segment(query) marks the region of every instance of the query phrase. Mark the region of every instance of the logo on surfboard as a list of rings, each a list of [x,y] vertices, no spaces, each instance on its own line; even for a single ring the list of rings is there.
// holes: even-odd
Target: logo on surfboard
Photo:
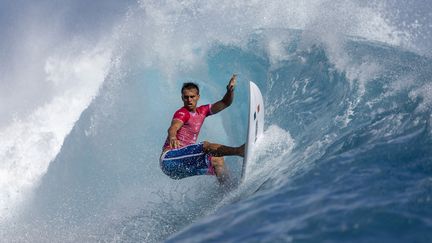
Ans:
[[[258,104],[256,108],[256,111],[254,113],[254,120],[256,121],[255,132],[255,137],[254,141],[256,142],[256,141],[258,137],[258,120],[256,119],[257,115],[258,112],[259,114],[260,110],[260,105]]]

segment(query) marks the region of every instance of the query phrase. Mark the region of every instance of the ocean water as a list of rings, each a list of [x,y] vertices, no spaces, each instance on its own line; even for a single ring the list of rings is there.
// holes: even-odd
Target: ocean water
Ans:
[[[32,5],[23,2],[2,3],[0,25],[6,31],[0,47],[2,57],[0,71],[0,238],[6,242],[364,242],[432,242],[432,52],[427,37],[431,35],[430,2],[418,0],[412,5],[391,1],[364,3],[357,1],[173,1],[97,1],[90,5],[80,1],[66,1],[61,7],[51,0]],[[232,73],[239,74],[234,103],[221,113],[207,119],[198,139],[239,146],[246,138],[247,86],[249,80],[255,81],[262,91],[266,108],[265,128],[244,183],[229,191],[219,186],[215,177],[200,176],[173,181],[160,171],[158,159],[173,112],[182,105],[179,89],[184,81],[196,81],[201,87],[201,104],[215,102],[223,96],[225,87]],[[233,180],[239,180],[242,160],[228,156],[226,163]]]

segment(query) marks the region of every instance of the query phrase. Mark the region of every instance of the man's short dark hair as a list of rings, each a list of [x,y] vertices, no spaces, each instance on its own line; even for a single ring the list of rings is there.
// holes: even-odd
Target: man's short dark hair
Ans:
[[[186,82],[185,84],[184,82],[181,90],[181,92],[182,94],[184,90],[187,89],[196,89],[199,95],[199,87],[196,83],[190,82]]]

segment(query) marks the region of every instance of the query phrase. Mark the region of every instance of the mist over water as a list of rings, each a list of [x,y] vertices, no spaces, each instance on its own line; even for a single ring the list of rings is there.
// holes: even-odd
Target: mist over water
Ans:
[[[430,191],[431,99],[430,43],[426,41],[431,32],[430,12],[409,5],[390,1],[365,4],[357,1],[204,1],[173,1],[103,1],[97,2],[66,1],[62,6],[49,0],[30,5],[25,1],[0,4],[0,26],[4,32],[0,47],[0,234],[6,241],[79,241],[150,242],[165,240],[195,242],[207,240],[320,241],[369,241],[371,237],[385,241],[427,241],[430,237]],[[173,112],[182,105],[179,90],[183,81],[197,81],[201,87],[201,104],[215,102],[223,96],[225,87],[232,72],[240,75],[234,103],[228,110],[206,120],[198,139],[238,146],[244,142],[247,104],[247,81],[254,80],[262,90],[266,106],[266,129],[246,182],[228,194],[219,187],[214,177],[194,177],[178,181],[169,179],[159,169],[158,158]],[[234,180],[239,178],[242,160],[228,157],[226,162]]]

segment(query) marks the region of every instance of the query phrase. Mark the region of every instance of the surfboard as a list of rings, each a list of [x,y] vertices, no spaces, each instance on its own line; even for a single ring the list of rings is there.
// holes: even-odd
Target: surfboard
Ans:
[[[246,135],[245,154],[242,168],[241,181],[242,182],[244,181],[248,172],[248,166],[253,155],[255,145],[259,138],[262,136],[264,128],[264,107],[263,98],[260,90],[254,82],[250,81],[249,84],[249,102],[248,123],[248,127]]]

